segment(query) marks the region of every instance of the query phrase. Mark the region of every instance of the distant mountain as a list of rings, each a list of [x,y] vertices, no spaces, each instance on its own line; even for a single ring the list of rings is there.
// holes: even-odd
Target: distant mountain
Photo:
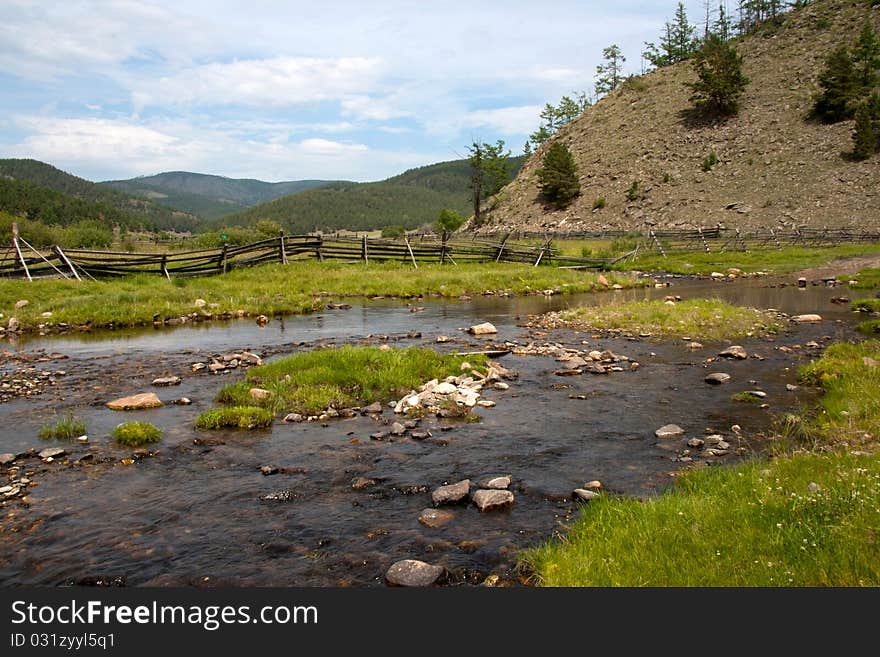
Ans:
[[[99,184],[117,191],[146,198],[209,220],[279,198],[325,185],[331,181],[307,180],[272,183],[254,179],[234,179],[220,176],[178,171],[124,180],[105,181]]]
[[[472,211],[469,186],[470,178],[470,167],[467,160],[455,160],[412,169],[381,182],[365,183],[330,183],[318,188],[283,197],[216,220],[214,225],[251,225],[264,218],[278,222],[289,232],[298,233],[318,230],[369,230],[391,225],[400,225],[410,229],[435,220],[441,209],[449,208],[468,216]],[[525,157],[520,156],[508,159],[510,175],[514,176],[522,165]]]
[[[46,222],[65,225],[84,219],[98,219],[110,224],[119,224],[127,227],[161,230],[194,230],[202,222],[193,214],[163,206],[142,197],[121,193],[65,172],[51,165],[32,159],[0,159],[0,209]]]

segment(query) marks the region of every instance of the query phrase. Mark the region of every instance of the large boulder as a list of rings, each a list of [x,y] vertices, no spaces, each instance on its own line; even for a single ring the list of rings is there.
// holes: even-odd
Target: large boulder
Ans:
[[[162,402],[155,393],[150,392],[138,394],[117,399],[106,403],[106,406],[112,410],[136,410],[154,408],[163,406]]]

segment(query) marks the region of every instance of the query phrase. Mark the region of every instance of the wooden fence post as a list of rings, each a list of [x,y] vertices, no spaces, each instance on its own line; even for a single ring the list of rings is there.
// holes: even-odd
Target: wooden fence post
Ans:
[[[411,259],[415,269],[419,269],[415,258],[410,244],[407,236],[404,234],[404,239]]]
[[[228,272],[228,244],[224,242],[222,247],[221,268],[224,274]]]
[[[285,265],[289,263],[288,262],[285,248],[284,235],[284,231],[282,228],[279,232],[279,248],[280,262]]]
[[[60,246],[56,245],[52,247],[54,251],[61,261],[62,261],[67,265],[70,270],[72,274],[76,279],[81,281],[81,279],[70,260],[67,257],[62,250]]]
[[[444,230],[441,234],[440,264],[445,264],[447,245],[448,233]]]
[[[32,278],[29,271],[25,260],[19,247],[18,236],[19,236],[17,222],[12,222],[12,228],[13,244],[19,260],[23,267],[28,280],[32,282]]]
[[[170,276],[167,267],[167,255],[163,253],[161,260],[160,270],[165,277],[170,280]]]
[[[369,261],[368,250],[368,242],[367,244],[368,239],[366,234],[364,234],[362,240],[362,258],[367,265]]]
[[[322,251],[323,239],[323,235],[317,235],[316,255],[321,263],[324,260]]]

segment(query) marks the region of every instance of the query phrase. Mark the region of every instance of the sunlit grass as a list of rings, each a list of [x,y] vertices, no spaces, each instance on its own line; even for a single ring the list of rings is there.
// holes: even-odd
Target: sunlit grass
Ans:
[[[670,304],[660,300],[637,301],[597,306],[581,306],[558,313],[558,318],[573,328],[620,331],[636,334],[647,333],[657,337],[688,336],[694,339],[717,340],[752,335],[779,328],[778,322],[766,312],[750,308],[738,307],[716,299],[694,299]]]
[[[48,424],[41,427],[38,434],[41,439],[71,440],[86,433],[86,425],[84,421],[75,417],[70,413],[57,420],[54,424]]]
[[[37,280],[31,283],[0,279],[0,310],[5,317],[16,316],[25,329],[33,329],[39,324],[89,324],[95,327],[149,325],[155,318],[176,317],[198,311],[218,315],[242,310],[249,315],[267,315],[305,313],[321,308],[326,299],[385,296],[408,298],[427,296],[454,298],[491,291],[519,295],[537,293],[549,289],[562,294],[604,289],[596,273],[504,263],[490,263],[451,265],[420,265],[418,269],[399,263],[359,263],[299,261],[286,265],[277,264],[235,270],[228,274],[209,277],[168,280],[162,277],[145,274],[101,281]],[[607,273],[608,283],[629,287],[647,284],[628,274]],[[15,310],[14,303],[27,298],[29,305]],[[200,310],[195,305],[196,298],[208,304]]]
[[[248,370],[245,381],[224,386],[217,395],[217,402],[230,406],[257,406],[267,409],[274,414],[296,412],[304,414],[318,414],[329,408],[339,409],[365,405],[376,401],[385,402],[397,399],[430,380],[461,374],[461,364],[466,361],[475,367],[485,365],[486,359],[482,356],[465,356],[445,355],[425,348],[392,349],[385,351],[372,347],[345,346],[300,353]],[[269,391],[270,395],[266,399],[254,400],[249,391],[255,387]]]
[[[153,424],[141,421],[130,421],[117,425],[113,430],[112,435],[115,441],[121,445],[133,447],[137,447],[157,442],[161,439],[163,432]]]

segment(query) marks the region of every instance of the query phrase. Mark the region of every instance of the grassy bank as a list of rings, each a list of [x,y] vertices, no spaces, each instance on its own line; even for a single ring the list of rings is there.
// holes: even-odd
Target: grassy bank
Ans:
[[[640,301],[598,306],[583,306],[557,313],[554,323],[578,329],[606,331],[622,331],[632,334],[647,333],[656,337],[689,337],[693,339],[716,340],[753,335],[770,330],[778,330],[780,326],[773,316],[756,309],[734,306],[717,299],[694,299],[670,304],[660,300]]]
[[[25,330],[32,330],[39,324],[90,324],[95,327],[148,325],[154,316],[175,317],[198,311],[194,300],[203,299],[209,304],[201,310],[215,315],[242,310],[248,315],[302,313],[320,308],[326,299],[382,296],[405,297],[433,296],[454,298],[490,291],[521,295],[552,289],[560,293],[584,292],[603,288],[596,274],[555,268],[497,263],[450,265],[421,265],[417,270],[408,265],[393,263],[349,264],[338,262],[303,261],[285,265],[271,265],[237,270],[223,276],[169,280],[155,276],[142,275],[99,281],[38,280],[31,283],[0,279],[0,311],[4,318],[17,317]],[[630,287],[642,284],[630,275],[608,274],[608,283]],[[24,308],[15,309],[13,304],[22,299],[30,301]]]
[[[761,271],[779,274],[787,273],[807,268],[826,265],[836,259],[876,253],[880,253],[880,244],[864,244],[832,247],[802,247],[768,248],[756,249],[748,252],[734,251],[720,253],[710,252],[671,253],[666,258],[659,254],[643,254],[634,259],[619,263],[614,267],[619,270],[659,271],[671,273],[709,275],[714,272],[726,273],[729,268],[737,268],[749,273]]]
[[[254,406],[264,408],[275,414],[295,412],[305,415],[319,414],[329,408],[342,409],[398,399],[431,379],[442,379],[448,376],[461,374],[461,364],[466,361],[475,367],[485,365],[485,357],[444,355],[429,349],[417,348],[382,350],[378,348],[347,346],[300,353],[248,370],[245,381],[224,386],[216,397],[218,402],[230,407]],[[268,395],[256,398],[250,392],[254,388],[268,391]]]
[[[840,281],[846,283],[850,281],[857,281],[849,286],[855,289],[873,289],[880,288],[880,268],[865,268],[854,275],[839,277]]]
[[[875,534],[880,522],[880,456],[877,452],[880,342],[872,341],[858,345],[842,344],[829,348],[820,360],[801,371],[805,382],[821,384],[825,391],[817,417],[803,421],[804,429],[799,432],[822,450],[799,451],[768,460],[758,459],[733,466],[695,470],[680,476],[674,488],[655,499],[644,501],[606,496],[589,503],[564,537],[523,553],[522,562],[540,585],[554,586],[880,586],[880,545]],[[855,443],[864,451],[847,451]]]

